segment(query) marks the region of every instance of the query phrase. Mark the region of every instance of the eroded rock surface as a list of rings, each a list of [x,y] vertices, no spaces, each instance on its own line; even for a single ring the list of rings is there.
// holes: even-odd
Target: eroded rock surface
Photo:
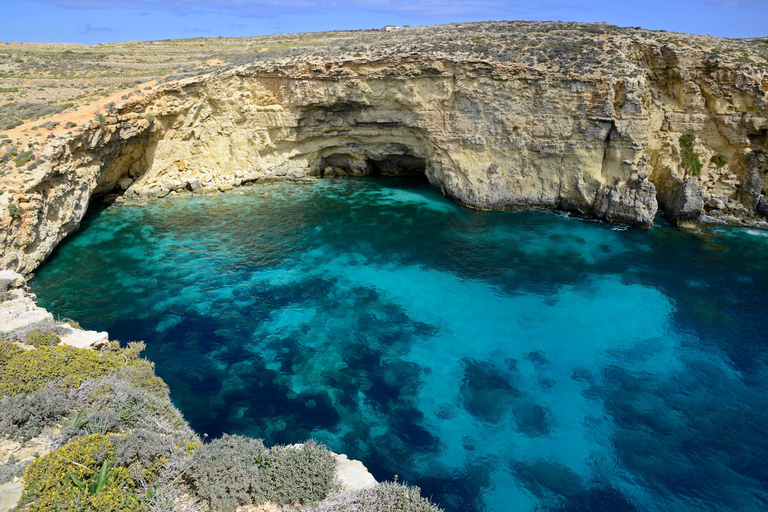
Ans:
[[[675,223],[694,226],[703,213],[748,219],[765,215],[768,123],[768,62],[760,46],[750,45],[749,62],[731,57],[740,42],[568,23],[581,42],[554,66],[541,64],[541,40],[520,43],[525,51],[485,57],[423,48],[417,53],[399,49],[383,56],[315,56],[231,67],[167,84],[144,97],[117,105],[102,122],[93,121],[88,130],[48,143],[35,168],[0,196],[0,206],[18,205],[15,217],[0,207],[0,265],[26,273],[34,269],[68,233],[76,230],[93,194],[122,194],[123,199],[142,200],[188,193],[211,193],[266,180],[305,181],[318,178],[368,175],[424,174],[434,187],[461,204],[478,209],[559,208],[650,227],[658,207]],[[705,165],[700,177],[687,179],[680,166],[679,137],[686,132],[695,135],[694,150]],[[527,37],[520,22],[471,25],[491,37]],[[724,167],[709,163],[716,153],[728,159]],[[565,25],[552,23],[551,41]]]
[[[29,292],[25,279],[22,275],[10,270],[2,270],[0,274],[0,339],[24,342],[26,333],[37,330],[45,332],[53,332],[59,336],[62,344],[82,348],[102,349],[109,343],[108,333],[104,332],[99,332],[80,329],[63,322],[55,321],[53,315],[45,309],[38,306],[35,301],[36,296]]]

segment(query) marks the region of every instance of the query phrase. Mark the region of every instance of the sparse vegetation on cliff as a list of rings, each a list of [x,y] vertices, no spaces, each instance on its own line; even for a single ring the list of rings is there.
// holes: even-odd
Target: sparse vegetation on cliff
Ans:
[[[160,512],[175,511],[179,496],[185,495],[187,512],[229,511],[240,505],[260,503],[268,500],[284,506],[284,510],[332,510],[321,501],[330,496],[327,503],[344,503],[350,506],[338,510],[382,512],[435,512],[439,509],[420,498],[418,489],[384,483],[364,492],[336,491],[334,454],[312,440],[302,445],[266,448],[260,440],[227,435],[204,446],[169,400],[167,387],[154,373],[152,364],[140,358],[144,343],[132,343],[122,349],[111,345],[106,352],[49,345],[54,339],[49,332],[31,331],[25,341],[32,341],[41,348],[25,350],[11,341],[0,341],[0,437],[25,442],[47,432],[55,450],[31,463],[12,460],[0,467],[0,483],[24,474],[25,484],[18,508],[19,512],[99,511]]]
[[[12,203],[8,205],[8,210],[10,217],[15,219],[19,217],[23,214],[23,210],[21,209],[19,205]]]
[[[695,141],[695,136],[692,134],[684,134],[679,138],[680,154],[680,165],[685,171],[685,179],[689,176],[700,176],[702,169],[702,165],[700,157],[694,150],[693,145]]]
[[[197,494],[209,502],[218,511],[229,512],[240,506],[271,501],[280,505],[306,504],[323,500],[334,488],[335,458],[324,446],[309,442],[300,447],[275,447],[267,449],[260,440],[239,436],[225,436],[197,449],[187,476]]]
[[[726,165],[728,161],[727,159],[728,158],[723,155],[718,153],[718,154],[713,155],[710,160],[710,164],[711,162],[715,167],[719,169]]]

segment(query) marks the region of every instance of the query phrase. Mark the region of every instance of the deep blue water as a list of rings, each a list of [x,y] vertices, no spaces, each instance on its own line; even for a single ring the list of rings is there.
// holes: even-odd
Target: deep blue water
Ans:
[[[123,341],[143,340],[160,376],[169,384],[173,400],[200,434],[242,433],[273,443],[291,443],[311,437],[364,462],[379,480],[397,477],[415,485],[449,511],[640,511],[763,510],[768,508],[768,232],[712,227],[695,234],[669,227],[661,219],[650,232],[560,214],[536,212],[475,212],[455,205],[422,183],[396,179],[358,179],[305,185],[275,185],[251,190],[246,195],[160,200],[143,207],[113,207],[90,212],[80,231],[64,242],[31,282],[42,306]]]

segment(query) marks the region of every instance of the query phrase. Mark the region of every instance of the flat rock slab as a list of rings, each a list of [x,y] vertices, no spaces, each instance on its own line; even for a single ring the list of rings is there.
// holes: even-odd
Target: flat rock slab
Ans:
[[[58,327],[62,344],[79,348],[93,348],[98,349],[107,344],[109,340],[107,332],[87,331],[73,328],[65,324]]]
[[[19,480],[16,482],[10,482],[0,485],[0,512],[8,512],[16,507],[20,499],[23,487],[23,480]]]
[[[370,474],[365,466],[359,461],[350,459],[344,454],[336,455],[336,474],[342,489],[356,490],[360,490],[374,487],[377,483],[374,477]]]
[[[44,309],[38,307],[32,298],[25,296],[11,300],[7,300],[0,303],[0,335],[18,330],[28,330],[40,325],[49,325],[53,324],[53,315]]]

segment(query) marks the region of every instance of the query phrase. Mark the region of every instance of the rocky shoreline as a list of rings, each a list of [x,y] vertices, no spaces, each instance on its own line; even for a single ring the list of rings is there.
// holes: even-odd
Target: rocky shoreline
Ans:
[[[419,174],[454,201],[475,209],[556,208],[645,227],[651,226],[658,209],[677,226],[694,227],[705,216],[761,223],[768,213],[768,57],[760,43],[583,24],[468,23],[466,38],[476,34],[528,50],[500,55],[447,52],[441,43],[417,52],[400,50],[328,57],[310,55],[272,62],[254,61],[171,81],[117,105],[82,129],[30,149],[38,159],[4,178],[7,184],[0,192],[0,266],[27,274],[39,265],[66,235],[77,229],[92,197],[114,194],[137,201],[189,192],[227,191],[246,184],[276,180],[293,181],[371,175]],[[397,37],[440,37],[455,30],[454,26],[406,29]],[[543,55],[553,40],[570,52]]]
[[[11,340],[19,350],[34,351],[42,346],[71,347],[81,350],[97,351],[114,350],[109,341],[107,333],[83,330],[72,326],[70,321],[65,322],[55,321],[52,314],[35,304],[35,295],[29,292],[24,277],[10,270],[0,271],[0,340]],[[0,505],[0,512],[7,512],[15,508],[22,496],[25,483],[22,475],[29,464],[62,446],[62,430],[68,428],[64,419],[71,415],[66,411],[61,418],[40,429],[40,433],[31,437],[18,431],[13,435],[6,432],[8,425],[0,424]],[[373,492],[384,492],[377,482],[360,461],[348,459],[345,454],[332,454],[336,484],[334,492],[328,496],[329,503],[354,499],[354,493],[366,491]],[[181,488],[175,498],[174,510],[193,512],[208,508],[203,501],[188,490]],[[10,397],[0,395],[0,423],[10,421],[18,428],[24,425]],[[280,512],[283,508],[274,504],[249,505],[237,507],[237,512],[260,511]],[[181,422],[181,430],[196,439],[183,421],[179,413],[165,397],[165,407],[170,407]],[[46,344],[34,346],[29,344],[40,337],[41,332],[46,335]],[[324,505],[322,501],[316,505],[318,510],[323,510]],[[60,337],[52,342],[52,334]],[[303,445],[294,445],[294,449],[301,449]],[[4,345],[0,353],[6,354]],[[290,506],[284,510],[295,510]],[[7,356],[3,355],[2,365]]]

